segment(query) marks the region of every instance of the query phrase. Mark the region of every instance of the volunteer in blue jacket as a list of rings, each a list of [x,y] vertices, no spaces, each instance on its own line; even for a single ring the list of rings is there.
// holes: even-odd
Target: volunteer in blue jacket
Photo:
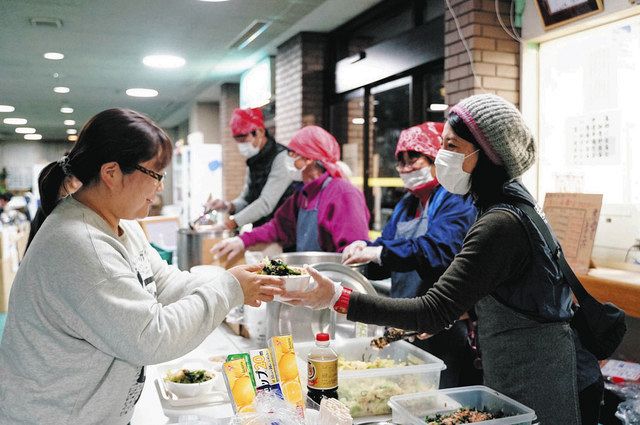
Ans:
[[[408,192],[397,205],[380,238],[372,242],[356,241],[349,245],[343,253],[344,263],[370,262],[367,271],[368,278],[381,279],[392,276],[391,296],[395,298],[413,298],[424,294],[447,268],[460,249],[465,235],[477,216],[471,198],[450,193],[439,184],[435,172],[434,161],[440,146],[440,137],[444,124],[427,122],[402,131],[398,141],[395,154],[397,161],[396,167]],[[474,354],[467,341],[470,323],[466,320],[456,322],[452,328],[424,341],[417,341],[416,345],[443,359],[448,366],[441,376],[441,387],[446,388],[481,383],[481,372],[473,367]]]

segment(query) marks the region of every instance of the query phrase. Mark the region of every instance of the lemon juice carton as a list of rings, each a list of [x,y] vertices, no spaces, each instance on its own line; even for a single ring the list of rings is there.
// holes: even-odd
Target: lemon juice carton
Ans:
[[[250,412],[254,412],[253,402],[256,394],[252,373],[250,368],[250,364],[245,356],[233,357],[223,364],[223,373],[232,404],[235,413]]]
[[[257,393],[266,392],[270,392],[282,399],[284,398],[280,385],[278,381],[270,352],[268,349],[260,349],[258,350],[251,350],[249,353],[254,380],[256,384],[256,389]]]
[[[269,345],[273,355],[273,359],[275,367],[277,380],[280,382],[280,386],[285,400],[295,406],[296,410],[302,418],[304,415],[305,399],[302,391],[296,359],[292,336],[286,335],[284,336],[275,336],[270,339]]]

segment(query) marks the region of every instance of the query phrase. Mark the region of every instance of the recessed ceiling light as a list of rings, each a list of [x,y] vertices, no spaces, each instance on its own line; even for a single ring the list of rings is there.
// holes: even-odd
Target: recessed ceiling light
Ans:
[[[23,118],[6,118],[3,120],[4,124],[17,125],[22,125],[27,124],[27,120]]]
[[[76,121],[74,120],[64,120],[64,125],[72,126],[76,124]]]
[[[60,110],[60,112],[67,114],[73,113],[74,111],[74,109],[70,107],[61,107]]]
[[[64,58],[64,54],[55,52],[48,52],[44,54],[44,58],[51,60],[60,60]]]
[[[67,128],[66,133],[70,135],[74,135],[77,134],[77,130],[75,129],[68,129]]]
[[[15,127],[15,132],[19,134],[29,134],[36,133],[36,129],[35,128],[27,127],[17,127],[16,129]]]
[[[40,134],[25,134],[24,137],[24,139],[29,140],[40,140],[42,139],[42,135]]]
[[[429,105],[429,110],[432,111],[436,112],[440,111],[444,111],[450,106],[446,104],[434,103]]]
[[[68,141],[72,142],[76,142],[78,140],[78,136],[76,135],[70,135],[67,137]]]
[[[126,90],[126,94],[133,97],[155,97],[158,95],[158,91],[154,90],[155,89],[137,88],[131,88]]]
[[[178,68],[183,66],[186,62],[184,58],[178,56],[170,55],[151,55],[143,57],[143,64],[150,67],[159,68]]]
[[[10,105],[0,105],[0,112],[13,112],[15,109],[16,108]]]
[[[54,92],[63,94],[68,93],[70,92],[70,88],[61,86],[57,86],[59,87],[54,87],[53,90]]]

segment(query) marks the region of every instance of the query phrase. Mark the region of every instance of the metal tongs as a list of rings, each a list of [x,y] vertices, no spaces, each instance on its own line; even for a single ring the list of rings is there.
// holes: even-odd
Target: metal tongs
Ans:
[[[191,230],[195,230],[196,226],[201,220],[214,211],[213,209],[205,209],[204,213],[193,221],[189,222],[189,227]]]
[[[376,348],[381,349],[393,342],[401,340],[408,340],[413,338],[420,333],[416,331],[406,331],[401,329],[395,328],[387,328],[384,333],[382,337],[373,338],[370,344],[371,346]]]

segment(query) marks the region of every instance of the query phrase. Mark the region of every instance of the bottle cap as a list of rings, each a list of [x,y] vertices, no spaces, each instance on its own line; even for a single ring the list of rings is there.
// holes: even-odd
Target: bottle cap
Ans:
[[[317,334],[316,335],[316,341],[329,341],[330,339],[330,335],[327,333],[319,333]]]

